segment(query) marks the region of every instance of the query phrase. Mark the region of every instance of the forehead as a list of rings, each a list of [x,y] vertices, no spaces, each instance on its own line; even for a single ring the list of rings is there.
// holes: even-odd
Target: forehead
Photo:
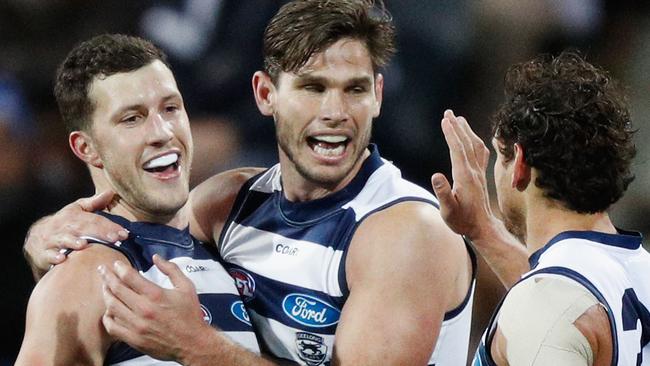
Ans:
[[[129,105],[152,103],[161,98],[174,94],[180,95],[173,74],[165,64],[157,60],[138,69],[128,72],[114,74],[107,77],[96,77],[91,84],[89,90],[89,96],[96,106],[96,110],[101,110],[102,113],[109,113],[114,110]]]
[[[343,38],[329,46],[323,51],[313,54],[304,66],[299,69],[296,73],[287,73],[295,77],[314,76],[332,78],[369,77],[373,77],[373,68],[370,54],[365,44],[361,41],[349,38]]]

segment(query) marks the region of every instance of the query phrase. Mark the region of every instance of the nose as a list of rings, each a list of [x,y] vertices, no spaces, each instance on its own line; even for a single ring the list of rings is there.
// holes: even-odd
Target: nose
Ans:
[[[157,113],[152,115],[149,125],[150,126],[148,136],[148,144],[156,146],[160,146],[164,145],[172,139],[174,135],[173,130],[173,122],[165,119],[161,114]]]
[[[343,92],[336,90],[330,90],[325,95],[321,104],[321,119],[326,122],[333,124],[338,124],[348,120],[347,103]]]

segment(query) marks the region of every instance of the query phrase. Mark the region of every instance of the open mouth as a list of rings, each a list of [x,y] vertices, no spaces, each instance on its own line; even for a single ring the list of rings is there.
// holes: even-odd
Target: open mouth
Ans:
[[[143,165],[143,169],[148,172],[153,173],[173,173],[179,170],[180,157],[178,153],[174,152],[160,156],[148,161]]]
[[[344,152],[349,140],[346,136],[340,135],[320,135],[316,136],[311,136],[306,139],[311,149],[316,153],[322,156],[329,157],[335,157],[343,155]]]

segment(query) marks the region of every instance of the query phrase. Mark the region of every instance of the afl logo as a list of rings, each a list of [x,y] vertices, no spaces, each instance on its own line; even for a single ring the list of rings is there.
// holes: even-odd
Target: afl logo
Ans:
[[[254,297],[255,289],[255,282],[252,276],[248,273],[242,270],[236,269],[227,270],[231,276],[234,280],[237,288],[240,295],[244,301],[249,301]]]
[[[293,293],[286,296],[283,301],[282,306],[285,314],[293,320],[300,324],[311,327],[324,327],[331,326],[339,322],[340,311],[331,305],[315,297],[304,294]]]
[[[231,312],[237,319],[250,326],[251,325],[249,316],[242,301],[236,301],[232,304],[231,308]]]
[[[203,320],[206,322],[204,323],[211,324],[212,322],[212,316],[210,312],[205,306],[201,304],[200,306],[203,316]]]

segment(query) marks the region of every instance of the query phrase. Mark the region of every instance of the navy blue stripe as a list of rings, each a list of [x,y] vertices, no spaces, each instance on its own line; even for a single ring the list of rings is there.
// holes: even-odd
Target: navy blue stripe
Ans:
[[[380,167],[384,164],[376,145],[370,144],[368,147],[370,154],[364,161],[358,172],[349,184],[342,189],[319,199],[302,202],[292,202],[286,199],[282,194],[278,195],[278,206],[283,216],[289,224],[298,225],[307,225],[333,214],[362,191],[370,176]]]
[[[104,360],[104,365],[108,365],[117,363],[133,359],[144,355],[143,353],[136,350],[131,347],[127,344],[123,342],[116,342],[110,346],[107,352],[105,362]]]
[[[216,328],[228,332],[228,331],[239,332],[246,331],[253,332],[251,325],[244,322],[245,319],[238,318],[232,310],[233,303],[241,302],[240,296],[232,294],[211,294],[207,293],[198,295],[200,303],[206,307],[209,310],[211,319],[211,325]]]
[[[536,267],[540,257],[544,252],[557,243],[563,240],[570,239],[584,239],[604,245],[612,246],[627,249],[634,250],[638,249],[641,245],[643,238],[641,234],[636,232],[622,230],[617,228],[618,234],[614,234],[592,231],[567,231],[560,233],[550,240],[546,245],[535,252],[529,257],[529,263],[531,268]]]
[[[291,327],[302,330],[324,334],[334,334],[338,323],[338,318],[344,303],[344,298],[330,296],[329,294],[277,281],[255,273],[233,264],[226,264],[227,269],[236,269],[249,275],[254,280],[254,291],[252,297],[244,297],[244,302],[247,308],[264,317],[272,319]],[[337,322],[327,326],[311,326],[300,323],[296,318],[288,315],[283,308],[283,302],[292,294],[298,294],[317,299],[333,307],[335,311],[326,310],[325,315],[328,317],[327,324],[333,321]]]
[[[618,341],[615,320],[612,310],[604,296],[602,294],[593,283],[581,274],[571,269],[564,267],[554,266],[556,267],[549,267],[543,268],[528,274],[519,281],[520,282],[526,279],[539,274],[555,274],[564,276],[577,282],[591,292],[598,300],[602,304],[606,307],[612,338],[613,352],[611,365],[616,366],[618,363]]]
[[[134,237],[145,238],[151,241],[158,241],[162,244],[166,244],[183,248],[191,248],[193,245],[193,240],[189,233],[189,226],[182,230],[177,229],[166,225],[148,222],[132,222],[122,217],[97,210],[96,214],[103,216],[129,230],[129,239]]]

